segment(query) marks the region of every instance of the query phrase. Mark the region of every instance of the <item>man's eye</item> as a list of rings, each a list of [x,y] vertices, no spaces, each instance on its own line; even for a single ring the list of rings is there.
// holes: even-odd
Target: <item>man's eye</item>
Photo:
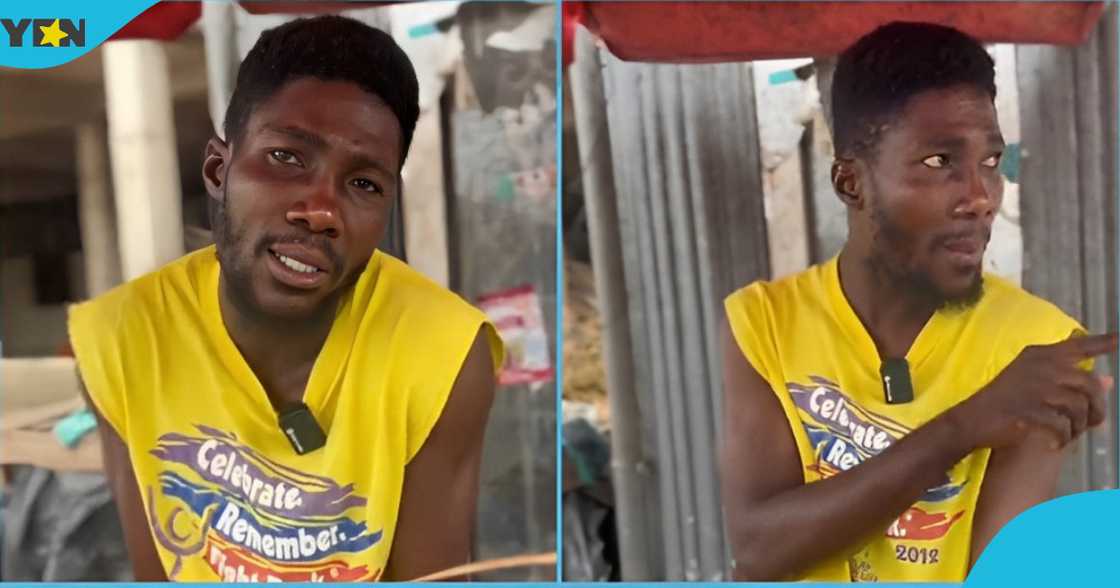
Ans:
[[[995,154],[982,161],[982,165],[986,167],[992,168],[996,168],[999,166],[1002,154]]]
[[[297,157],[293,153],[283,150],[274,150],[269,152],[270,157],[280,163],[289,164],[294,164],[299,165],[300,163]]]
[[[945,155],[940,154],[936,155],[933,155],[922,160],[922,163],[928,167],[938,169],[946,167],[949,162],[949,158]]]
[[[373,193],[382,193],[381,188],[376,183],[364,178],[359,178],[352,180],[351,184],[361,190]]]

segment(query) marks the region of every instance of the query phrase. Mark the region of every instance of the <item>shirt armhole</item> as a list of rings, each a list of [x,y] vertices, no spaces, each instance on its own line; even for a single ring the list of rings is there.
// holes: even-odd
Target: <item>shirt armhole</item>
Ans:
[[[474,328],[461,330],[470,335],[459,339],[454,345],[454,352],[449,362],[456,369],[444,371],[433,385],[434,392],[429,403],[429,407],[415,428],[410,427],[405,460],[407,466],[423,447],[442,414],[475,340],[479,333],[484,331],[489,343],[495,374],[504,363],[504,346],[493,325],[479,314],[478,319],[472,323]]]
[[[114,386],[109,364],[114,359],[113,355],[97,348],[98,344],[111,344],[110,335],[96,325],[95,309],[87,303],[70,306],[68,310],[68,327],[71,346],[73,350],[80,382],[95,410],[108,423],[121,439],[127,441],[127,421],[124,408],[123,391]],[[102,341],[97,341],[99,329]]]
[[[725,299],[725,310],[734,341],[750,365],[767,384],[768,388],[778,401],[794,439],[801,460],[803,481],[807,483],[805,466],[811,463],[813,457],[798,410],[789,393],[775,343],[769,332],[774,328],[768,312],[768,304],[761,290],[754,291],[754,285]],[[758,310],[754,313],[748,309],[753,304]]]

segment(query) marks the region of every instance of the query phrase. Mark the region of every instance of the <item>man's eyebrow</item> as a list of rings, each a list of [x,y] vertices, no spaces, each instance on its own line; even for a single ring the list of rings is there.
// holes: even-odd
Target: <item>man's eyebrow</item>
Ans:
[[[926,148],[952,150],[962,148],[968,140],[961,137],[944,136],[946,137],[936,137],[927,141],[921,142],[921,146]],[[1000,133],[989,133],[985,139],[988,146],[991,147],[1001,149],[1006,145],[1004,139]]]
[[[357,155],[352,160],[355,165],[364,168],[372,168],[377,170],[382,173],[392,176],[396,176],[396,171],[393,170],[381,161],[376,159],[361,155]]]
[[[288,126],[265,124],[261,128],[266,131],[282,134],[319,148],[325,148],[329,146],[327,140],[318,134],[296,126],[286,125]],[[381,161],[364,155],[357,155],[352,158],[353,164],[364,168],[372,168],[386,174],[395,176],[397,172]]]
[[[265,124],[261,129],[280,134],[286,135],[295,139],[314,146],[323,148],[327,146],[327,141],[319,135],[299,127],[291,126],[284,126]]]

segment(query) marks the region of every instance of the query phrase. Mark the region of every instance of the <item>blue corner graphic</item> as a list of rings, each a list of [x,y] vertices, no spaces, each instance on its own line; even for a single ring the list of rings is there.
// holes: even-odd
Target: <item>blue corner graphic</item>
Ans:
[[[0,66],[29,69],[55,67],[80,57],[99,45],[152,5],[159,0],[114,0],[110,2],[92,2],[88,0],[50,0],[22,1],[8,0],[0,3]]]
[[[1038,505],[1012,520],[997,534],[976,563],[965,583],[966,587],[1083,586],[1116,585],[1116,572],[1114,566],[1120,544],[1117,540],[1117,531],[1120,527],[1120,490],[1104,490],[1070,495]]]

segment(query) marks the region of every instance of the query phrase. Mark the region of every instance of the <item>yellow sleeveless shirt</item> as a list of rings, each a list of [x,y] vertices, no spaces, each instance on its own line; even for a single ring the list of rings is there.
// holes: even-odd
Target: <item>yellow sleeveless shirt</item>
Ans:
[[[375,252],[354,288],[341,301],[334,323],[309,377],[304,400],[328,437],[324,448],[299,456],[281,431],[266,393],[227,333],[218,308],[219,267],[213,246],[191,254],[95,299],[70,308],[69,334],[84,383],[96,408],[127,444],[154,541],[169,579],[191,581],[308,581],[376,580],[384,569],[392,546],[406,465],[420,449],[440,415],[458,373],[480,328],[486,327],[496,368],[502,362],[502,346],[483,313],[385,253]]]
[[[941,310],[934,314],[913,343],[906,357],[910,367],[914,394],[912,403],[890,405],[885,402],[877,347],[842,293],[836,257],[825,263],[776,282],[756,282],[728,296],[724,306],[736,342],[754,369],[768,382],[781,404],[800,454],[805,483],[812,483],[855,467],[986,385],[1028,345],[1056,343],[1083,329],[1057,307],[994,275],[984,275],[984,294],[978,304],[966,310]],[[798,580],[825,581],[963,581],[969,564],[973,517],[991,450],[976,450],[949,470],[941,484],[931,488],[879,537],[807,569]]]

